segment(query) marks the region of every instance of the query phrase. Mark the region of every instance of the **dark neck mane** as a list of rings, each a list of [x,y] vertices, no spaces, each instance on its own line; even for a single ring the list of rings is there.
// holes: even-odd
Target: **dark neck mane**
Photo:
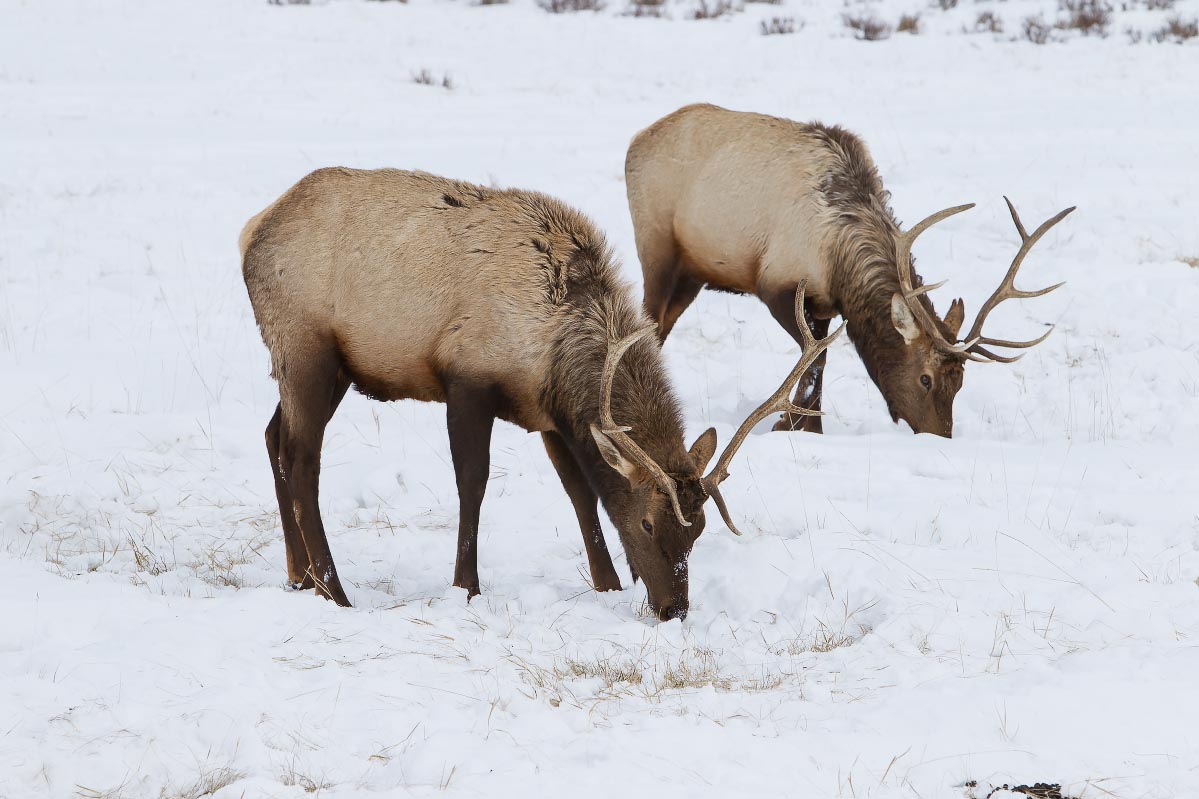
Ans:
[[[591,425],[599,423],[601,377],[610,342],[641,330],[650,323],[632,298],[629,287],[620,280],[606,248],[581,247],[559,273],[565,278],[555,312],[558,322],[551,372],[544,393],[547,408],[602,500],[623,487],[624,479],[602,461],[590,432]],[[612,416],[616,424],[631,428],[629,436],[670,475],[684,476],[693,468],[684,446],[682,417],[662,361],[657,336],[650,336],[632,346],[622,357],[613,383]]]
[[[848,323],[848,333],[875,384],[879,384],[880,376],[886,365],[899,358],[905,345],[891,320],[891,300],[900,288],[895,262],[894,236],[898,229],[886,206],[881,209],[840,209],[837,221],[837,231],[833,234],[828,253],[832,275],[832,290],[839,303],[839,310]]]
[[[825,239],[825,257],[831,273],[831,288],[841,314],[848,323],[848,334],[877,386],[883,372],[902,357],[905,344],[891,321],[891,299],[900,289],[896,264],[895,240],[901,229],[889,205],[890,197],[866,148],[856,136],[842,128],[811,125],[808,132],[831,153],[833,162],[819,191],[829,209],[832,229]],[[926,294],[916,299],[936,317],[931,301]],[[912,265],[912,285],[918,287],[924,283]]]

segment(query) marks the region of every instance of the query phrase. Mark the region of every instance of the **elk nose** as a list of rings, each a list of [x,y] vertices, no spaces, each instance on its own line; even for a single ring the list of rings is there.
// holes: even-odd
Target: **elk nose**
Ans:
[[[668,621],[676,618],[681,621],[685,619],[688,613],[688,608],[684,605],[666,605],[661,608],[658,614],[660,621]]]

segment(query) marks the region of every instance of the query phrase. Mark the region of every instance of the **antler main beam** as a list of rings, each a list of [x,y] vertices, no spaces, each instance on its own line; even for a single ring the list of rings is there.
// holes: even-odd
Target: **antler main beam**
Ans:
[[[690,526],[690,522],[685,519],[679,501],[675,481],[627,434],[632,428],[616,424],[612,416],[611,405],[613,385],[617,368],[626,351],[636,343],[656,333],[656,327],[652,324],[614,342],[610,342],[601,379],[600,430],[610,438],[620,451],[647,473],[670,500],[678,521],[684,526]]]
[[[800,415],[824,415],[820,412],[799,407],[790,401],[790,396],[795,386],[805,372],[819,356],[845,329],[844,321],[830,336],[816,340],[807,324],[804,313],[804,301],[806,280],[797,289],[795,299],[795,316],[803,341],[802,357],[779,388],[744,420],[707,476],[701,479],[704,489],[715,502],[727,526],[737,535],[742,535],[733,522],[718,486],[729,476],[728,466],[754,426],[763,419],[776,412],[785,411]]]
[[[1019,359],[1023,355],[1001,356],[987,350],[984,346],[993,346],[1017,349],[1029,348],[1044,341],[1053,331],[1053,327],[1036,339],[1025,341],[1016,341],[991,338],[982,335],[983,326],[988,316],[999,304],[1008,299],[1029,299],[1044,295],[1062,286],[1064,282],[1034,291],[1025,291],[1016,288],[1014,284],[1015,277],[1026,255],[1048,231],[1076,209],[1071,206],[1042,223],[1030,236],[1010,199],[1005,196],[1005,200],[1022,242],[1021,246],[1000,285],[982,306],[966,339],[970,344],[970,351],[988,360],[1009,363]]]
[[[911,252],[915,239],[934,224],[962,212],[973,208],[974,204],[970,203],[941,210],[923,219],[908,231],[901,232],[896,238],[896,266],[903,297],[924,331],[930,337],[937,348],[944,352],[959,354],[974,360],[985,360],[971,354],[971,347],[977,343],[969,335],[964,343],[953,343],[946,339],[939,325],[918,297],[944,285],[946,281],[919,287],[913,287],[914,271],[911,260]]]

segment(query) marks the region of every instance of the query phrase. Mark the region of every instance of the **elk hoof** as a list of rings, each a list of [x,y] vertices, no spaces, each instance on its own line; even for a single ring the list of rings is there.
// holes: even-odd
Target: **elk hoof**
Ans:
[[[454,581],[454,587],[465,589],[467,592],[467,597],[468,603],[475,597],[481,594],[479,582],[477,580],[473,581]]]
[[[594,587],[597,592],[618,591],[623,590],[618,577],[615,574],[597,579],[594,574],[592,578]]]
[[[340,607],[348,608],[353,607],[339,584],[324,587],[316,586],[316,594],[325,599],[332,601]]]

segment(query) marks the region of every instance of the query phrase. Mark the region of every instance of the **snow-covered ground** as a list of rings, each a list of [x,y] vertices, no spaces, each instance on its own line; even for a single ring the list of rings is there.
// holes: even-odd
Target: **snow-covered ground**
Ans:
[[[1056,20],[1056,2],[856,4],[894,23],[902,11],[921,11],[921,34],[861,43],[841,25],[841,2],[756,6],[717,20],[625,17],[615,5],[600,13],[549,15],[531,3],[483,7],[443,0],[274,7],[263,0],[0,0],[0,797],[34,797],[569,796],[983,797],[999,783],[1061,782],[1070,796],[1199,796],[1199,357],[1198,44],[1131,44],[1124,27],[1159,28],[1170,11],[1118,11],[1109,39],[1063,34],[1043,47],[1022,40],[1021,19],[1038,12]],[[321,499],[352,610],[284,589],[283,545],[262,434],[277,398],[240,276],[235,240],[243,222],[310,169],[331,164],[420,168],[472,181],[547,190],[586,210],[609,235],[631,280],[639,277],[621,173],[626,144],[635,130],[694,100],[846,125],[869,142],[903,220],[969,200],[980,205],[920,239],[920,270],[977,309],[1013,255],[1017,239],[1000,197],[1010,195],[1031,224],[1078,204],[1024,265],[1025,286],[1068,280],[1067,288],[995,315],[1005,334],[1058,331],[1016,366],[971,365],[956,405],[954,440],[914,435],[894,425],[846,340],[830,354],[824,437],[756,431],[724,490],[747,536],[735,540],[714,515],[692,558],[692,612],[685,622],[656,623],[641,612],[644,588],[591,593],[575,518],[536,436],[499,424],[480,543],[483,595],[470,603],[451,585],[457,504],[441,406],[346,400],[327,436]],[[693,435],[712,423],[723,438],[790,368],[797,349],[755,300],[706,293],[685,316],[665,349]],[[759,21],[777,15],[805,22],[795,35],[760,36]],[[985,9],[1004,17],[1004,35],[963,33]],[[1199,2],[1179,0],[1173,13],[1195,17]],[[422,69],[453,88],[413,83]]]

